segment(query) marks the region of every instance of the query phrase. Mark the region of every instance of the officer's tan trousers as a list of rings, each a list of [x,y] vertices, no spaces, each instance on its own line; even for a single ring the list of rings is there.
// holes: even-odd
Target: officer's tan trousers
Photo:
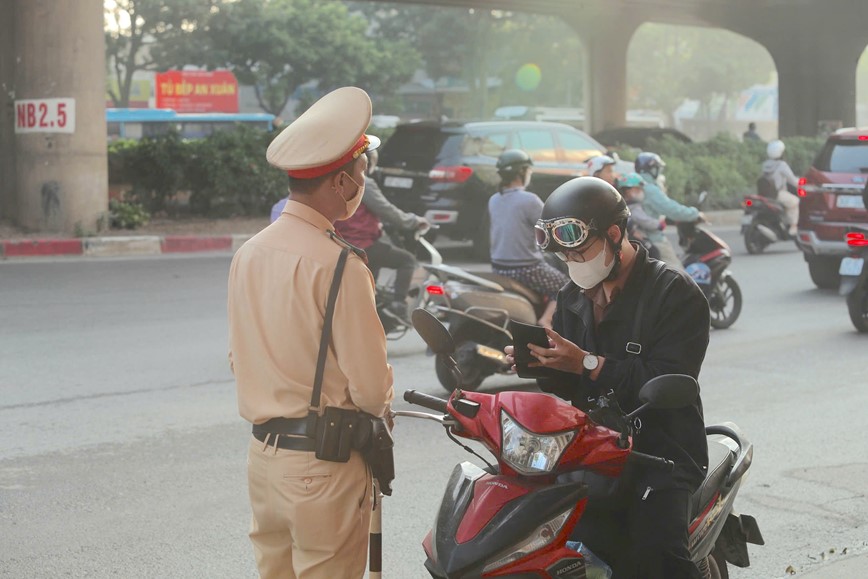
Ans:
[[[248,486],[253,516],[250,536],[254,549],[258,569],[262,579],[281,579],[361,578],[365,571],[372,501],[372,486],[368,468],[359,454],[354,451],[348,463],[336,463],[317,460],[312,452],[275,449],[251,437],[248,455]]]

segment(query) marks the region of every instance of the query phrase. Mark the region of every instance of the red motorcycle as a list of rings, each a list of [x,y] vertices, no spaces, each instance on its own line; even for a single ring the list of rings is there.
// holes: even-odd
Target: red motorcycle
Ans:
[[[599,425],[590,416],[559,398],[543,393],[509,391],[493,394],[455,390],[448,400],[413,391],[405,391],[404,400],[431,409],[439,414],[399,411],[395,415],[433,419],[443,424],[451,440],[457,436],[481,442],[496,458],[497,464],[482,468],[466,461],[454,468],[432,529],[422,542],[427,558],[425,565],[432,577],[446,579],[489,577],[574,579],[611,576],[611,568],[584,545],[569,538],[582,516],[589,498],[609,496],[628,462],[642,467],[672,469],[672,461],[632,451],[631,424],[647,408],[678,408],[692,403],[699,390],[694,378],[683,375],[664,375],[647,382],[639,394],[643,405],[631,414],[621,415],[622,432]],[[705,481],[693,496],[689,543],[692,559],[708,578],[727,577],[726,562],[743,567],[749,566],[747,543],[764,544],[754,517],[732,513],[734,499],[752,460],[752,446],[733,424],[708,427],[709,469]],[[413,313],[413,325],[434,352],[448,357],[455,349],[449,332],[431,315],[419,309]]]

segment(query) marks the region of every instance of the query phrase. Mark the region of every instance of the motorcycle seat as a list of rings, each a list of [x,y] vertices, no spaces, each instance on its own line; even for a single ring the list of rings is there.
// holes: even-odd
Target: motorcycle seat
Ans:
[[[541,306],[544,302],[544,297],[540,294],[517,281],[511,278],[488,272],[482,272],[476,271],[469,273],[496,283],[502,286],[505,291],[515,293],[524,297],[535,307]]]
[[[704,481],[691,497],[690,508],[690,520],[693,520],[704,511],[714,496],[719,490],[732,467],[735,459],[735,455],[728,445],[712,440],[708,440],[709,469]]]

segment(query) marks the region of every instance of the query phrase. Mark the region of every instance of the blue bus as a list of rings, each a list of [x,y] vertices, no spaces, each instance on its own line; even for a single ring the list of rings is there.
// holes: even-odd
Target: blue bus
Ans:
[[[216,131],[231,129],[238,123],[269,131],[273,129],[274,115],[265,113],[179,113],[171,109],[131,109],[107,108],[106,113],[108,137],[109,141],[120,139],[136,139],[163,134],[175,129],[183,138],[203,138]]]

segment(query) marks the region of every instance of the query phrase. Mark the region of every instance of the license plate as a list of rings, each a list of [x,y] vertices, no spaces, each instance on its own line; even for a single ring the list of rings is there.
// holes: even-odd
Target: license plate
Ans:
[[[413,179],[411,178],[404,177],[386,176],[383,184],[387,187],[406,189],[412,188],[413,184]]]
[[[861,274],[864,263],[864,258],[855,258],[847,257],[842,259],[839,270],[839,274],[843,276],[857,276]]]
[[[836,207],[841,208],[864,209],[865,207],[862,197],[858,195],[846,195],[838,194],[836,201]]]
[[[753,221],[753,216],[751,215],[743,215],[741,219],[741,225],[750,225]]]

